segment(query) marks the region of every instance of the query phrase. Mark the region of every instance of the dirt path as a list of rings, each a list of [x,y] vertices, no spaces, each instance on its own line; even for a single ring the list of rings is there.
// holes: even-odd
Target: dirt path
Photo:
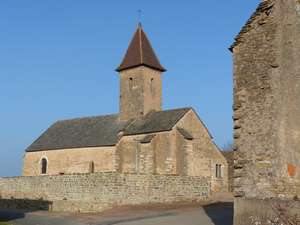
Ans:
[[[161,207],[139,208],[134,209],[132,208],[126,208],[109,211],[103,214],[73,214],[53,213],[38,211],[32,212],[0,210],[0,218],[5,218],[9,219],[10,223],[16,225],[159,225],[232,225],[233,209],[233,204],[229,202],[225,203],[217,203],[202,207],[196,206],[188,206],[178,207],[174,209]]]

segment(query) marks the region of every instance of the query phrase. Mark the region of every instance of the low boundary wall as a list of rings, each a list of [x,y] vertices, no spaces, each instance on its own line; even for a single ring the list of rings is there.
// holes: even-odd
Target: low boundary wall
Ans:
[[[47,176],[25,177],[0,178],[0,207],[11,208],[26,208],[26,201],[30,202],[30,208],[36,207],[36,209],[47,209],[53,211],[88,212],[99,212],[113,207],[125,205],[134,205],[158,203],[189,202],[198,202],[209,200],[211,195],[210,190],[210,178],[206,177],[173,176],[155,175],[121,174],[117,173],[95,173],[91,174],[81,174],[67,175]]]

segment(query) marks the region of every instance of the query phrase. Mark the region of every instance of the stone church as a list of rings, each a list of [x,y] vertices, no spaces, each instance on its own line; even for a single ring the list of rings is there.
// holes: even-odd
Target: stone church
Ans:
[[[211,177],[212,190],[227,190],[227,162],[214,142],[206,126],[192,108],[185,108],[166,110],[162,110],[162,75],[166,70],[160,63],[140,23],[120,66],[116,69],[120,76],[120,114],[81,118],[61,121],[57,121],[25,150],[23,176],[58,175],[79,173],[114,172],[134,174],[151,174],[183,176],[196,176]]]

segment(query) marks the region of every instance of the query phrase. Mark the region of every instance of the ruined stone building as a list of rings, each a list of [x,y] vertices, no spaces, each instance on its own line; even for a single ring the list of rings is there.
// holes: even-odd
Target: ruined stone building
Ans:
[[[212,190],[227,190],[227,162],[213,141],[210,133],[193,108],[186,108],[167,110],[162,110],[162,75],[166,70],[160,63],[154,52],[148,39],[140,24],[130,44],[124,59],[117,69],[120,76],[120,114],[99,116],[59,121],[50,126],[42,135],[27,148],[24,158],[23,176],[30,176],[103,172],[118,172],[128,174],[150,174],[193,176],[211,177]]]
[[[254,13],[240,32],[231,48],[234,60],[234,137],[235,163],[234,167],[235,209],[235,225],[262,224],[271,224],[270,221],[278,219],[279,212],[276,212],[276,205],[283,204],[289,206],[286,210],[292,214],[296,213],[291,209],[294,204],[298,204],[298,215],[300,206],[299,201],[292,201],[300,197],[300,0],[266,0],[261,2]],[[289,219],[293,219],[290,214]]]

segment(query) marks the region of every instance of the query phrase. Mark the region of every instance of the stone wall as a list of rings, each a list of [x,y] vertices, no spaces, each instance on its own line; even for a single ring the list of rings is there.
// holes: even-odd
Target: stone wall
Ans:
[[[115,147],[95,147],[91,148],[87,148],[65,149],[44,151],[32,152],[27,152],[24,157],[23,176],[37,176],[41,174],[41,162],[42,158],[46,158],[48,162],[47,171],[47,175],[67,174],[74,173],[86,173],[90,172],[90,165],[92,161],[94,165],[94,172],[108,172],[115,171]]]
[[[3,205],[18,207],[18,202],[23,203],[19,205],[20,208],[26,199],[34,204],[35,200],[42,203],[37,204],[37,207],[49,208],[49,210],[58,211],[87,212],[100,211],[117,206],[128,205],[134,205],[154,203],[167,203],[180,202],[205,201],[210,199],[210,178],[204,177],[171,176],[155,175],[134,175],[114,173],[95,173],[93,174],[61,175],[53,176],[19,177],[0,179],[0,206]],[[9,200],[17,199],[13,203]],[[49,206],[44,205],[49,202]]]
[[[227,161],[213,141],[208,131],[195,112],[191,109],[176,125],[171,131],[160,132],[156,133],[127,136],[123,136],[117,146],[117,153],[116,157],[118,166],[117,172],[126,173],[157,174],[192,176],[197,176],[210,177],[212,180],[212,191],[218,192],[228,190],[228,169]],[[179,132],[177,128],[184,128],[194,139],[188,140]],[[222,177],[216,178],[216,164],[222,164]],[[148,135],[153,135],[152,140],[148,143],[140,143]]]
[[[251,21],[251,25],[240,38],[240,43],[233,48],[234,58],[234,117],[235,159],[235,183],[236,197],[257,197],[262,198],[283,197],[292,198],[300,192],[296,185],[299,181],[300,155],[300,109],[297,104],[300,100],[299,58],[300,38],[300,14],[297,10],[298,3],[294,0],[265,0],[263,6]]]
[[[183,128],[189,132],[193,137],[193,141],[185,140],[185,142],[181,143],[182,146],[176,148],[185,153],[186,167],[186,174],[190,176],[207,176],[211,177],[212,181],[212,185],[211,187],[213,192],[228,191],[228,166],[227,162],[225,158],[218,147],[214,142],[212,137],[205,125],[194,111],[195,110],[191,110],[179,121],[174,129],[178,127]],[[216,164],[222,164],[222,177],[216,178]],[[179,138],[177,133],[177,138]]]
[[[162,109],[162,81],[161,77],[162,73],[158,71],[144,66],[140,66],[140,67],[124,70],[120,72],[120,116],[121,120],[127,120],[139,117],[145,115],[152,110],[159,111]]]
[[[298,0],[265,0],[258,8],[244,27],[232,47],[234,58],[234,123],[235,177],[234,184],[236,200],[235,211],[235,225],[244,225],[251,224],[249,217],[250,207],[255,204],[248,204],[249,201],[269,201],[266,199],[281,199],[290,200],[300,195],[300,109],[299,105],[300,99],[300,81],[299,77],[300,71],[299,61],[300,53],[300,5]],[[264,211],[258,212],[257,217],[264,216]]]
[[[36,176],[41,175],[41,159],[46,158],[48,163],[46,175],[82,173],[90,173],[93,166],[93,172],[115,172],[135,174],[153,174],[172,175],[195,176],[210,177],[212,180],[211,190],[216,192],[223,191],[227,191],[228,186],[227,163],[220,151],[213,141],[208,131],[205,126],[194,111],[190,110],[176,125],[172,130],[168,131],[147,134],[123,136],[115,147],[104,147],[82,148],[51,150],[32,152],[26,152],[24,159],[24,165],[23,176]],[[193,137],[192,140],[188,140],[179,132],[177,128],[183,128]],[[222,177],[218,178],[215,175],[216,164],[222,164]],[[144,142],[146,136],[152,136],[151,140]]]
[[[234,152],[232,151],[222,151],[222,153],[226,159],[226,160],[228,164],[228,190],[231,192],[235,191],[234,190]]]
[[[275,167],[273,163],[276,163],[276,150],[275,146],[276,142],[274,134],[275,130],[275,110],[273,102],[274,90],[271,86],[271,79],[273,67],[275,66],[276,55],[272,46],[276,34],[277,26],[274,22],[274,16],[273,9],[271,8],[265,13],[260,13],[252,23],[256,23],[257,28],[250,30],[243,35],[242,43],[234,48],[234,139],[235,157],[236,157],[235,166],[235,195],[242,197],[251,197],[259,195],[264,195],[267,191],[266,186],[272,183],[265,180],[274,176]],[[267,175],[272,173],[272,176],[265,176]]]
[[[177,175],[176,161],[175,152],[176,150],[174,132],[172,131],[167,131],[165,132],[127,136],[123,136],[117,146],[117,161],[119,165],[119,171],[125,173],[160,174]],[[148,143],[140,143],[147,135],[153,135],[152,140]]]

